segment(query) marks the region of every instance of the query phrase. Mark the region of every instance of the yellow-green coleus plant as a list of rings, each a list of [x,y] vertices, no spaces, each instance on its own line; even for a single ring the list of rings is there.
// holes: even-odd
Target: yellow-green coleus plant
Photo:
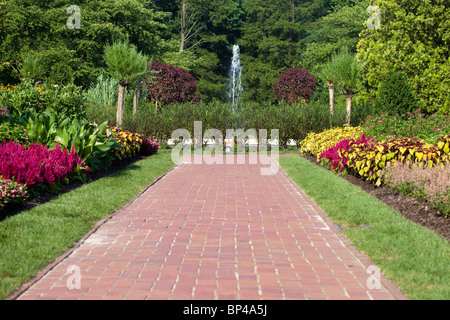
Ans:
[[[409,138],[395,139],[387,141],[361,144],[352,144],[348,151],[344,151],[344,156],[348,158],[347,166],[348,170],[360,177],[374,182],[378,186],[382,185],[381,170],[388,165],[395,165],[399,163],[406,165],[422,167],[426,166],[431,167],[438,165],[443,166],[450,163],[450,134],[437,141],[435,145],[431,145],[423,140],[414,138]]]
[[[359,139],[364,133],[362,127],[357,127],[345,126],[343,127],[338,127],[326,130],[320,133],[309,133],[305,139],[301,143],[301,152],[305,154],[310,154],[319,157],[322,152],[335,145],[339,142],[346,139]]]

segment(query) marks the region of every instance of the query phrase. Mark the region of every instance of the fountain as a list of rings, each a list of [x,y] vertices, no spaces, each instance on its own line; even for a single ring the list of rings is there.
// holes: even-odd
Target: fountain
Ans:
[[[241,80],[242,66],[241,66],[239,54],[240,54],[240,49],[238,45],[233,45],[233,54],[230,71],[229,78],[230,83],[229,85],[228,98],[234,112],[236,112],[239,101],[243,91]]]
[[[241,80],[242,66],[241,66],[239,54],[240,54],[240,49],[238,45],[233,45],[233,53],[229,75],[228,96],[228,102],[231,103],[231,106],[233,113],[236,113],[238,106],[243,90]],[[226,153],[233,152],[235,143],[234,138],[230,138],[226,137],[224,141],[225,147],[224,149]]]

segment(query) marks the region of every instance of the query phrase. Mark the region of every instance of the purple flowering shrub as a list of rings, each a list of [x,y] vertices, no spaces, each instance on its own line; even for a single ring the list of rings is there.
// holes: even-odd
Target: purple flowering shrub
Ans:
[[[359,145],[375,141],[373,138],[368,138],[363,134],[360,138],[356,139],[345,139],[340,141],[333,146],[325,150],[321,153],[319,158],[323,165],[325,165],[329,167],[331,171],[336,172],[345,172],[347,165],[348,159],[347,155],[351,145]]]
[[[57,186],[62,184],[68,180],[72,175],[81,174],[88,174],[90,170],[81,159],[74,149],[69,153],[67,149],[63,149],[57,144],[54,149],[50,150],[45,146],[33,143],[28,148],[13,141],[3,142],[0,146],[0,176],[4,179],[8,179],[16,181],[17,183],[25,185],[29,190],[39,186]]]

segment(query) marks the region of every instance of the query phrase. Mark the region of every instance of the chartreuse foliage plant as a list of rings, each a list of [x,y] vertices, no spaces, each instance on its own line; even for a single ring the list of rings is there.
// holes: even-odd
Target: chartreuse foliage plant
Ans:
[[[397,139],[381,142],[358,144],[355,143],[351,145],[348,151],[343,151],[343,155],[348,158],[347,168],[356,175],[366,180],[373,181],[379,187],[382,183],[382,179],[381,170],[389,165],[397,162],[409,166],[416,166],[420,168],[426,167],[431,168],[434,166],[444,166],[450,164],[450,134],[437,141],[435,145],[427,143],[423,140],[415,138],[407,138]]]
[[[115,149],[115,157],[120,160],[127,159],[131,158],[139,154],[143,156],[150,156],[156,153],[160,147],[157,142],[145,136],[138,133],[132,132],[115,127],[108,128],[111,132],[111,137],[116,140],[120,147]]]
[[[421,109],[428,113],[440,112],[446,114],[450,113],[450,65],[449,61],[450,47],[450,39],[448,31],[450,26],[450,6],[447,0],[424,1],[420,0],[372,0],[371,5],[378,6],[381,15],[380,28],[366,28],[360,33],[361,38],[357,46],[358,50],[358,58],[364,66],[363,70],[365,81],[364,95],[375,98],[380,84],[390,70],[402,71],[408,79],[415,94]]]
[[[117,127],[111,127],[110,129],[112,133],[112,137],[117,141],[120,147],[115,149],[115,157],[121,160],[131,158],[136,155],[140,153],[140,149],[143,142],[141,135],[125,130],[121,129]]]
[[[331,147],[335,145],[339,142],[345,139],[356,139],[360,138],[363,134],[363,129],[360,127],[345,126],[343,127],[338,127],[322,131],[323,132],[318,133],[310,132],[306,137],[301,143],[301,147],[300,151],[305,154],[310,154],[318,157],[318,160],[322,152]]]

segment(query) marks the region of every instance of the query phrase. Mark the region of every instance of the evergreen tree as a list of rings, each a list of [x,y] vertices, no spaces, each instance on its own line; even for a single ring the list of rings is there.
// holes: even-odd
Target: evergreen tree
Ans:
[[[378,90],[378,95],[375,101],[375,110],[378,112],[386,112],[392,115],[416,111],[418,106],[411,87],[408,80],[402,72],[390,70],[387,74],[384,80],[382,81]]]

